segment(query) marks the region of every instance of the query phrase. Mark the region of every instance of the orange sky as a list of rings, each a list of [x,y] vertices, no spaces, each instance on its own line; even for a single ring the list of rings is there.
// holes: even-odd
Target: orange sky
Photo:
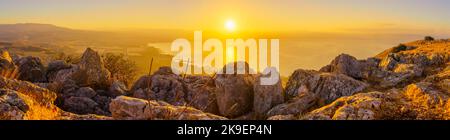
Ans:
[[[223,31],[225,21],[230,19],[235,20],[237,31],[352,31],[380,29],[381,30],[439,30],[448,31],[450,27],[449,8],[450,2],[443,0],[244,0],[188,0],[153,0],[149,1],[141,0],[125,1],[119,0],[16,0],[1,0],[0,5],[0,23],[22,23],[27,22],[55,24],[55,25],[81,29],[112,30],[139,29],[174,29],[197,30],[212,30]]]

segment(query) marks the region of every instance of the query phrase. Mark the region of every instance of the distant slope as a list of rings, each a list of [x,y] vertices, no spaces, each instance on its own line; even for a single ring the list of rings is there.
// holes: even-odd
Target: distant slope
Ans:
[[[186,34],[182,31],[174,30],[156,30],[134,31],[93,31],[73,29],[61,27],[49,24],[25,23],[19,24],[0,24],[0,42],[29,41],[35,43],[69,43],[75,45],[99,45],[103,46],[114,45],[118,46],[125,45],[129,46],[146,44],[150,42],[156,42],[171,41],[181,36],[180,34]]]

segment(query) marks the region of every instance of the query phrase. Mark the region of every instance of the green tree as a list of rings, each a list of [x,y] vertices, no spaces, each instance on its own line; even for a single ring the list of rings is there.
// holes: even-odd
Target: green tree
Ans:
[[[104,64],[106,69],[108,69],[111,73],[112,78],[121,81],[126,85],[128,86],[135,80],[137,73],[137,66],[135,62],[127,58],[122,54],[119,54],[107,53],[103,55]]]

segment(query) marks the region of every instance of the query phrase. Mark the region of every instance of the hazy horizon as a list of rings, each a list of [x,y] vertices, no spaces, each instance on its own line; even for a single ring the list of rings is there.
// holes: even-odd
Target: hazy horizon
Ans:
[[[201,30],[224,31],[223,23],[228,20],[236,21],[236,31],[249,31],[258,32],[263,31],[272,32],[295,31],[332,32],[344,32],[365,31],[374,32],[388,30],[393,32],[406,31],[434,32],[439,31],[450,32],[450,11],[448,7],[450,2],[445,0],[408,0],[370,0],[366,1],[352,0],[280,0],[276,1],[266,0],[250,0],[246,1],[234,0],[220,0],[216,1],[196,0],[191,1],[175,0],[130,1],[112,0],[105,1],[101,0],[68,0],[64,1],[54,0],[41,0],[24,2],[13,0],[2,0],[0,4],[0,23],[47,23],[70,28],[92,30],[124,30],[157,29]]]

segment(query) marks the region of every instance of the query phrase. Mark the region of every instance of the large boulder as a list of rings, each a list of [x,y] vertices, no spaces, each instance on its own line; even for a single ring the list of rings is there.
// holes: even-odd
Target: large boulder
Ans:
[[[290,99],[296,96],[300,93],[299,90],[307,90],[309,93],[314,94],[320,99],[323,104],[327,104],[330,103],[336,99],[343,96],[349,96],[361,91],[367,88],[368,86],[366,83],[359,81],[347,76],[340,74],[323,73],[311,70],[305,70],[299,69],[294,72],[290,77],[285,90],[287,96]]]
[[[160,119],[167,120],[222,120],[226,119],[226,118],[203,112],[194,108],[183,106],[174,106],[169,104],[162,101],[157,101],[151,100],[149,101],[141,99],[128,97],[124,96],[120,96],[114,99],[113,99],[110,105],[110,110],[114,119],[125,120],[162,120]]]
[[[340,98],[332,103],[328,105],[312,111],[301,117],[301,119],[314,120],[367,120],[382,119],[384,115],[383,116],[383,112],[389,112],[394,110],[388,110],[384,108],[392,98],[390,94],[378,92],[371,92],[367,93],[361,93],[350,96]]]
[[[96,96],[97,94],[92,88],[88,87],[81,87],[83,88],[79,88],[76,92],[73,93],[69,93],[68,96],[81,97],[92,98]]]
[[[1,86],[0,95],[0,119],[9,119],[32,120],[48,120],[59,119],[62,111],[52,103],[56,100],[56,94],[48,90],[35,85],[29,82],[21,81],[13,79],[8,79],[0,76],[0,88]]]
[[[255,78],[256,77],[248,72],[249,68],[247,62],[245,65],[246,73],[242,74],[236,74],[237,68],[237,64],[242,62],[236,62],[235,64],[231,63],[226,65],[223,69],[224,72],[229,65],[234,65],[234,70],[235,74],[218,74],[215,80],[216,90],[216,97],[220,114],[227,117],[236,117],[244,114],[252,110],[253,103],[254,97],[253,92],[254,94],[253,87]]]
[[[6,77],[9,78],[17,78],[18,76],[18,69],[15,65],[13,60],[10,55],[8,51],[4,50],[0,50],[0,76]]]
[[[19,70],[19,78],[17,79],[33,82],[46,82],[46,75],[45,77],[46,72],[44,67],[40,59],[41,58],[29,56],[27,57],[23,57],[17,60],[16,65],[18,66]]]
[[[109,87],[110,83],[110,72],[104,67],[104,63],[100,55],[95,51],[89,48],[87,48],[83,54],[80,63],[78,64],[79,70],[75,72],[74,72],[71,78],[75,80],[79,86],[80,85],[94,87]]]
[[[337,56],[330,64],[320,69],[321,72],[329,72],[339,74],[343,74],[354,78],[357,79],[363,78],[364,75],[365,63],[357,60],[356,58],[347,54],[342,54],[338,56]]]
[[[282,115],[286,115],[290,114],[297,115],[302,114],[319,107],[323,106],[332,102],[339,98],[352,95],[356,93],[360,92],[364,90],[368,87],[368,84],[354,79],[350,77],[340,74],[322,73],[317,71],[309,70],[303,70],[299,69],[294,72],[289,79],[285,90],[286,94],[290,100],[287,102],[274,107],[268,112],[267,116]]]
[[[287,102],[276,106],[267,111],[267,116],[290,115],[296,115],[308,112],[312,108],[317,105],[318,98],[312,94],[305,93],[296,97],[295,97]]]
[[[188,95],[186,99],[188,103],[188,105],[196,108],[202,111],[215,114],[219,114],[219,112],[216,97],[216,91],[215,87],[214,80],[212,77],[206,76],[187,76],[184,78],[184,82],[186,85],[187,91],[186,95]]]
[[[70,97],[64,100],[64,110],[75,113],[80,114],[94,114],[98,105],[96,102],[89,98],[83,97]]]
[[[255,82],[253,88],[254,92],[253,109],[255,119],[266,119],[266,113],[273,107],[284,102],[283,89],[281,82],[281,78],[277,72],[273,72],[273,74],[277,74],[278,78],[278,82],[276,84],[272,85],[262,85],[261,82],[261,78],[271,76],[271,73],[265,74],[260,74],[255,78]]]
[[[29,109],[29,107],[22,98],[19,97],[19,93],[15,91],[6,89],[0,89],[0,120],[21,120],[25,118],[26,113]]]
[[[4,50],[0,50],[0,68],[3,69],[12,68],[14,67],[14,63],[8,51]]]
[[[187,103],[185,97],[186,99],[186,94],[185,85],[183,81],[183,78],[171,72],[158,72],[153,75],[149,76],[144,76],[138,79],[132,87],[130,92],[134,95],[131,96],[138,98],[145,99],[160,100],[165,101],[173,105],[184,105]],[[162,67],[159,71],[165,71],[166,67]]]
[[[108,90],[108,96],[113,97],[124,95],[126,94],[128,90],[126,86],[123,82],[119,81],[114,81],[111,85]]]
[[[60,85],[67,80],[71,80],[75,81],[77,85],[82,86],[88,86],[96,89],[98,88],[103,89],[107,89],[111,83],[110,82],[110,73],[104,66],[103,60],[99,54],[93,50],[88,47],[83,54],[80,62],[76,65],[72,66],[72,68],[59,70],[56,75],[56,79],[54,81],[55,84]]]
[[[47,71],[46,75],[47,79],[49,82],[53,82],[56,78],[57,73],[61,70],[65,69],[69,69],[72,68],[72,65],[65,62],[66,61],[61,60],[57,60],[55,61],[49,62],[47,69]]]

